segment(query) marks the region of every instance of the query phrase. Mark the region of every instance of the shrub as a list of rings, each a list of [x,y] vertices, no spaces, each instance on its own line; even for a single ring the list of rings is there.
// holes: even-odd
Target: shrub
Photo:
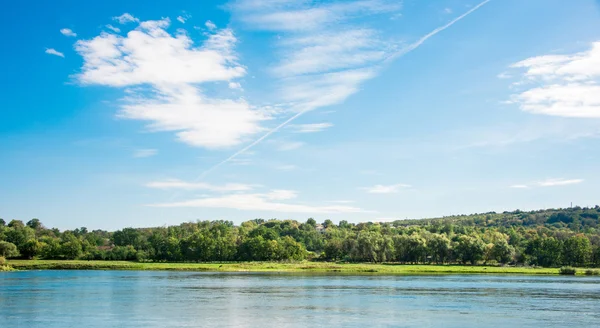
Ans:
[[[0,257],[0,266],[2,266],[6,264],[6,260],[5,257],[1,256]]]
[[[575,268],[569,267],[561,267],[559,271],[559,274],[564,275],[575,275],[577,271]]]
[[[595,270],[589,269],[585,271],[585,275],[589,276],[593,276],[600,275],[600,270]]]

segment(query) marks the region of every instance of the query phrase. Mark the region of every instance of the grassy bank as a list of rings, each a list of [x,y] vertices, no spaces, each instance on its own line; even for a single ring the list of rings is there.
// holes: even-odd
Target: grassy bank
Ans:
[[[146,263],[115,261],[73,261],[51,260],[10,260],[7,264],[18,270],[160,270],[185,271],[234,272],[289,272],[344,273],[413,274],[482,274],[486,273],[501,274],[542,274],[549,275],[558,274],[559,270],[554,268],[499,267],[483,266],[435,265],[412,265],[353,263],[349,264],[343,264],[316,262],[283,263],[265,262],[219,263]]]

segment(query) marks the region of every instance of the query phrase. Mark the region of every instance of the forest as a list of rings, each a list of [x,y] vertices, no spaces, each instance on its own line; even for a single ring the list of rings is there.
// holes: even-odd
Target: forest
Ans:
[[[382,222],[350,223],[343,220],[336,224],[329,220],[319,223],[310,218],[304,223],[293,220],[255,219],[236,225],[229,221],[203,221],[183,223],[175,226],[144,228],[126,228],[117,231],[89,230],[85,227],[64,231],[45,227],[39,219],[32,219],[25,223],[19,220],[0,220],[0,258],[45,259],[118,260],[148,262],[219,262],[242,261],[296,261],[375,262],[380,263],[502,265],[553,267],[567,266],[586,267],[600,267],[600,206],[590,208],[579,207],[530,211],[495,212],[428,219]]]

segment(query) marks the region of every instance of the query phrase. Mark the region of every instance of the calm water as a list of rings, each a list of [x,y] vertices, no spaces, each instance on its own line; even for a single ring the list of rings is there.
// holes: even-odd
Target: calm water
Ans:
[[[0,273],[0,327],[199,327],[329,327],[334,326],[355,327],[378,326],[423,327],[598,327],[600,320],[600,279],[591,277],[541,277],[519,276],[345,276],[266,274],[232,274],[165,272],[81,271],[33,271],[25,272]]]

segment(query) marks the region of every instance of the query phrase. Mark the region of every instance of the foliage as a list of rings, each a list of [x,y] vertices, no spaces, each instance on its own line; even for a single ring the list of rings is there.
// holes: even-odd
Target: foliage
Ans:
[[[4,241],[0,241],[0,255],[4,258],[18,257],[20,255],[18,250],[15,244],[8,242]]]
[[[559,271],[559,274],[564,275],[575,275],[577,271],[576,269],[571,267],[568,267],[564,266],[566,267],[561,267]]]
[[[25,259],[67,260],[78,259],[112,261],[167,262],[289,261],[302,261],[308,259],[320,261],[371,262],[397,262],[405,264],[471,264],[528,265],[557,268],[561,266],[600,267],[600,207],[588,208],[572,208],[525,212],[521,211],[479,214],[420,220],[405,220],[388,223],[367,222],[355,224],[342,220],[337,225],[329,219],[320,224],[312,218],[305,221],[256,219],[236,225],[229,221],[204,221],[183,223],[175,226],[147,228],[126,228],[116,231],[89,230],[84,227],[66,231],[46,228],[39,219],[32,219],[25,224],[20,220],[0,221],[0,255],[13,258],[20,256]]]

